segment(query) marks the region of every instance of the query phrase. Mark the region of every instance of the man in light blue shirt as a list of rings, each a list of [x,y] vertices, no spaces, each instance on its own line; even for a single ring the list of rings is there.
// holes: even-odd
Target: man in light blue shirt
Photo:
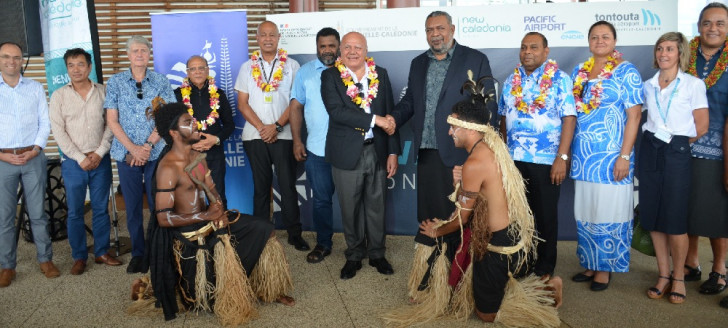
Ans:
[[[37,259],[40,264],[40,270],[49,278],[54,278],[60,275],[52,260],[51,240],[48,231],[48,217],[44,208],[44,200],[47,173],[46,158],[42,150],[46,145],[50,130],[50,126],[45,91],[40,83],[23,77],[20,71],[23,63],[22,51],[20,45],[10,42],[0,43],[0,116],[3,122],[3,131],[0,136],[0,211],[0,287],[8,287],[15,276],[17,240],[15,234],[15,223],[18,186],[22,182],[24,196],[34,240],[37,250]]]
[[[499,113],[501,117],[501,134],[507,144],[512,158],[527,183],[529,205],[533,211],[536,229],[539,237],[545,241],[538,243],[535,273],[540,276],[553,275],[556,263],[556,241],[558,233],[558,205],[560,185],[567,175],[570,147],[576,122],[576,113],[572,89],[572,79],[560,69],[555,61],[547,60],[549,52],[547,39],[539,32],[531,32],[526,34],[522,41],[520,51],[520,63],[504,83],[503,92],[499,105]]]
[[[331,171],[331,165],[324,160],[326,138],[329,122],[329,118],[321,96],[321,73],[326,69],[332,66],[339,55],[340,35],[334,28],[326,27],[319,31],[316,38],[317,54],[317,59],[307,63],[300,68],[296,76],[291,93],[290,112],[290,119],[293,142],[293,150],[296,160],[305,162],[306,174],[313,193],[313,210],[312,214],[314,229],[317,233],[317,243],[315,247],[307,256],[307,262],[312,263],[318,263],[331,253],[333,229],[332,197],[334,192],[334,186]],[[306,122],[307,135],[305,147],[301,139],[302,111]]]

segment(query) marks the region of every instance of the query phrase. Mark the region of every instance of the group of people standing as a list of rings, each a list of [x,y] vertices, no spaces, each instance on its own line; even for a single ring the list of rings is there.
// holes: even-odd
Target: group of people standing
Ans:
[[[111,181],[111,158],[117,162],[133,250],[127,273],[151,271],[152,279],[135,281],[132,298],[161,300],[167,320],[177,312],[175,289],[181,289],[185,306],[209,310],[211,290],[199,287],[228,277],[231,269],[244,272],[235,306],[249,309],[251,297],[292,305],[290,273],[269,221],[273,172],[280,186],[282,219],[288,233],[288,243],[307,253],[307,262],[318,263],[331,253],[333,228],[332,196],[338,194],[346,247],[340,279],[353,279],[366,257],[381,275],[395,273],[385,256],[385,180],[397,173],[400,148],[398,129],[409,121],[418,162],[417,178],[417,219],[420,223],[408,286],[411,308],[386,315],[387,323],[407,325],[449,314],[460,316],[476,313],[481,320],[509,322],[515,288],[540,290],[546,297],[530,303],[532,319],[547,325],[561,302],[561,279],[556,275],[559,187],[567,176],[575,181],[574,209],[578,234],[577,256],[585,270],[571,277],[574,282],[590,282],[593,292],[608,289],[612,272],[628,272],[633,224],[633,178],[637,164],[641,226],[650,231],[657,256],[658,280],[646,296],[681,304],[686,298],[685,281],[702,279],[697,253],[697,237],[710,236],[714,262],[700,293],[716,294],[726,289],[725,263],[728,229],[728,166],[722,158],[728,144],[725,98],[728,78],[722,75],[728,62],[728,7],[714,2],[703,8],[698,21],[699,36],[689,42],[680,32],[666,33],[654,44],[655,76],[643,83],[637,68],[618,52],[615,26],[603,20],[592,24],[588,33],[590,57],[567,74],[549,56],[548,39],[536,31],[522,38],[519,64],[505,81],[498,98],[487,55],[454,41],[455,26],[449,14],[438,10],[426,16],[425,29],[429,49],[412,60],[405,95],[396,104],[387,72],[368,56],[366,37],[354,31],[341,37],[334,28],[321,28],[316,37],[317,58],[301,66],[278,46],[280,35],[274,22],[260,23],[255,35],[259,48],[242,66],[235,83],[239,109],[246,121],[242,137],[253,175],[254,203],[252,216],[227,211],[223,143],[233,132],[232,109],[223,92],[219,92],[204,56],[190,56],[183,85],[174,91],[164,76],[148,69],[152,44],[136,35],[126,43],[131,68],[111,77],[106,86],[90,82],[91,56],[81,49],[70,49],[64,57],[71,82],[52,94],[50,116],[40,85],[20,75],[21,48],[13,43],[0,43],[0,113],[15,125],[0,138],[0,171],[3,178],[0,219],[0,287],[7,287],[15,276],[14,205],[18,183],[22,178],[42,270],[50,279],[60,274],[53,261],[42,204],[46,161],[42,153],[51,126],[63,155],[62,172],[67,191],[69,240],[74,261],[71,274],[83,274],[87,260],[83,214],[86,187],[91,191],[96,263],[122,265],[109,254],[108,193]],[[296,161],[304,161],[313,196],[314,249],[302,238],[295,179]],[[142,209],[144,195],[154,215],[145,240]],[[642,111],[648,111],[638,158],[634,152]],[[237,252],[240,264],[218,266],[227,251]],[[250,246],[227,249],[230,239]],[[221,317],[228,309],[214,307]],[[187,283],[175,285],[181,275]],[[308,137],[302,138],[304,120]]]

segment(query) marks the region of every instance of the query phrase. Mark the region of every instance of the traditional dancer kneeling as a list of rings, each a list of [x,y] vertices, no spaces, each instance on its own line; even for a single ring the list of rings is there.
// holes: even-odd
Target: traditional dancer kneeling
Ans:
[[[196,123],[183,103],[174,103],[156,107],[154,116],[158,133],[168,144],[160,159],[155,175],[155,219],[149,222],[147,250],[151,276],[138,279],[132,286],[132,299],[136,301],[129,308],[130,313],[145,311],[161,306],[166,320],[174,319],[179,309],[177,297],[179,291],[182,306],[188,310],[214,311],[222,325],[239,325],[257,317],[256,298],[266,302],[277,301],[287,305],[294,305],[294,299],[286,295],[293,287],[290,272],[281,244],[275,239],[273,223],[261,218],[224,211],[205,160],[205,155],[192,150],[191,146],[201,138]]]
[[[524,181],[509,155],[507,147],[497,132],[487,124],[489,115],[485,105],[487,101],[494,101],[492,96],[483,96],[482,77],[479,82],[468,81],[464,87],[472,90],[471,100],[457,103],[447,121],[455,146],[469,150],[469,155],[463,166],[454,170],[455,191],[450,197],[457,207],[448,220],[433,219],[421,223],[420,232],[435,239],[459,231],[462,242],[455,245],[439,242],[432,253],[421,259],[414,258],[413,270],[423,274],[420,290],[414,291],[410,282],[410,302],[416,303],[409,307],[392,311],[383,318],[388,326],[408,326],[446,316],[468,319],[474,311],[480,319],[513,327],[560,326],[556,308],[560,307],[562,282],[559,277],[538,277],[532,274],[531,264],[535,258],[536,242],[533,217],[526,199]],[[448,260],[448,247],[455,247],[453,260]]]

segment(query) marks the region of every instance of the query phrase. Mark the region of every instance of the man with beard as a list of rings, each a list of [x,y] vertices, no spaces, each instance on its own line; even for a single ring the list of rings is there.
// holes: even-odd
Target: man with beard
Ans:
[[[329,118],[321,96],[321,73],[327,68],[332,67],[339,54],[340,35],[334,28],[326,27],[318,32],[316,37],[317,59],[304,64],[297,73],[291,93],[290,112],[290,121],[293,140],[293,152],[297,161],[305,161],[306,174],[313,193],[313,207],[312,216],[314,228],[317,234],[316,246],[307,256],[307,262],[312,263],[318,263],[331,253],[333,228],[332,198],[334,191],[334,185],[331,173],[331,165],[324,160],[326,135],[328,128]],[[301,132],[302,110],[305,117],[307,135],[305,147],[301,139]]]
[[[438,217],[447,217],[455,208],[447,198],[453,187],[451,172],[456,165],[462,165],[468,155],[465,150],[456,148],[448,135],[447,117],[455,103],[469,98],[460,92],[462,81],[467,79],[469,70],[476,77],[492,75],[488,59],[482,52],[457,43],[454,39],[455,26],[450,15],[441,11],[434,11],[427,16],[425,29],[428,43],[430,49],[413,59],[411,63],[406,93],[392,113],[396,126],[400,127],[411,119],[417,167],[417,218],[419,222]],[[416,254],[409,280],[410,296],[416,299],[418,291],[427,287],[427,260],[437,243],[459,243],[459,234],[444,236],[436,240],[418,233],[415,238]],[[497,120],[495,104],[488,104],[492,124]],[[493,84],[488,82],[485,91],[493,90]]]

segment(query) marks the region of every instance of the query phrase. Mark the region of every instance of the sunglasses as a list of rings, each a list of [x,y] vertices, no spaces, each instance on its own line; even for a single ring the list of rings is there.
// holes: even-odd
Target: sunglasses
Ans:
[[[137,98],[139,99],[143,99],[142,83],[140,82],[136,82],[137,94]]]
[[[358,89],[359,91],[358,96],[362,98],[366,97],[365,96],[363,92],[363,85],[360,83],[355,83],[355,85]]]

